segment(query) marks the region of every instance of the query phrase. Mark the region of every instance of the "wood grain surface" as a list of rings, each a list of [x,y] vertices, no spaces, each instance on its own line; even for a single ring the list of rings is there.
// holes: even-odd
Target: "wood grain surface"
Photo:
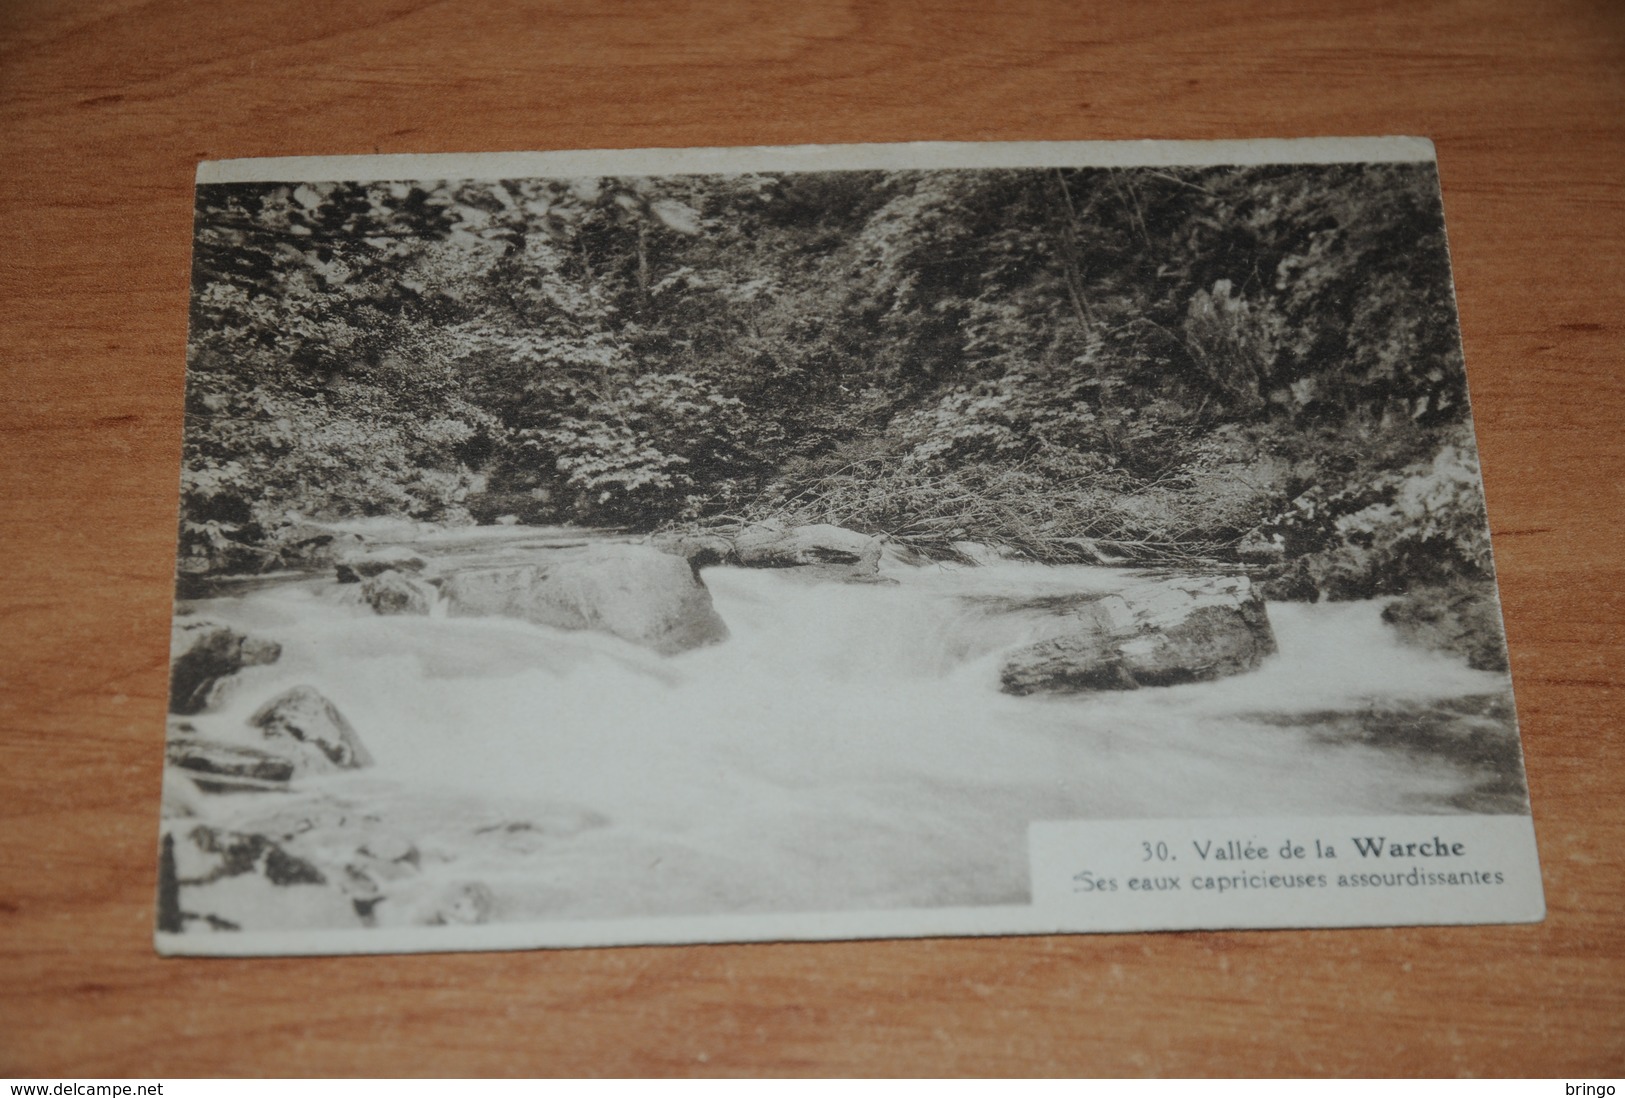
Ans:
[[[1625,259],[1625,6],[1614,0],[1308,0],[1301,3],[851,2],[237,2],[0,2],[0,523],[5,565],[0,607],[0,1074],[40,1077],[361,1074],[1373,1074],[1590,1076],[1625,1073],[1624,621],[1625,373],[1620,367]],[[1186,138],[1420,133],[1436,140],[1550,915],[1537,926],[863,942],[288,960],[160,960],[151,949],[155,853],[180,435],[193,170],[197,159],[273,155],[916,140]]]

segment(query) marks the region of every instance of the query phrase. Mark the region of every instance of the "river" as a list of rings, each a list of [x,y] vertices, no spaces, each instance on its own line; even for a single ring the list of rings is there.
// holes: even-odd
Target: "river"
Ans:
[[[291,804],[339,806],[418,845],[426,875],[482,882],[508,919],[1021,903],[1027,898],[1026,824],[1039,819],[1410,814],[1525,811],[1507,676],[1471,670],[1454,657],[1402,646],[1380,619],[1380,602],[1268,605],[1279,649],[1258,671],[1211,683],[1062,697],[1014,697],[998,691],[1000,654],[1052,627],[1041,610],[1012,608],[1043,596],[1112,589],[1135,577],[1123,570],[1001,562],[980,566],[890,568],[891,584],[810,583],[790,571],[710,567],[703,576],[731,638],[714,646],[663,659],[614,638],[493,618],[377,617],[331,578],[283,577],[181,608],[283,644],[277,664],[245,670],[219,710],[188,720],[202,735],[242,741],[248,714],[293,684],[314,685],[347,716],[377,761],[373,768],[305,781],[297,792],[209,797],[212,820],[246,828]],[[579,532],[484,528],[414,541],[441,568],[519,559],[580,536]]]

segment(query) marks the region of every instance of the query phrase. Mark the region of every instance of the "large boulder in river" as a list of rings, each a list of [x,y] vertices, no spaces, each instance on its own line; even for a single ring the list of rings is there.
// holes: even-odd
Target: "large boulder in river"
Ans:
[[[869,576],[877,573],[883,545],[878,538],[829,524],[788,527],[776,524],[761,524],[745,528],[734,541],[734,548],[740,563],[748,567],[781,568],[814,567],[833,571],[844,576]]]
[[[310,686],[297,686],[272,699],[249,718],[249,725],[262,733],[269,748],[293,758],[297,772],[363,768],[372,764],[372,757],[351,725],[331,701]]]
[[[1244,577],[1222,577],[1217,579],[1173,581],[1140,585],[1070,608],[1066,625],[1052,637],[1027,645],[1007,656],[1000,676],[1003,690],[1011,694],[1062,693],[1168,685],[1211,680],[1255,669],[1265,656],[1275,652],[1275,642],[1263,603]]]
[[[335,565],[336,579],[341,583],[352,583],[377,576],[386,571],[392,570],[403,573],[419,573],[425,569],[425,561],[415,553],[401,546],[389,546],[376,549],[346,553],[339,558]]]
[[[219,699],[221,681],[249,666],[271,664],[281,657],[281,648],[279,644],[252,637],[212,621],[178,622],[172,629],[170,703],[170,712],[182,715],[194,715],[202,712]]]
[[[727,629],[714,608],[708,589],[684,560],[646,545],[597,545],[577,553],[562,553],[536,564],[467,570],[452,575],[442,587],[450,616],[505,616],[566,630],[590,630],[609,634],[667,655],[726,639]]]
[[[361,598],[380,615],[429,615],[438,595],[430,583],[390,569],[366,579],[361,586]]]

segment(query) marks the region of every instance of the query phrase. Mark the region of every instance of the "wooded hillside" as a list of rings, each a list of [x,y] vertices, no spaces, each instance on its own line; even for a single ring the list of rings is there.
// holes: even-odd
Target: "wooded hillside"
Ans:
[[[309,522],[382,513],[438,522],[577,522],[643,529],[779,517],[835,523],[947,554],[956,540],[999,544],[1041,561],[1250,561],[1272,579],[1274,597],[1359,597],[1491,574],[1435,174],[1429,163],[1239,168],[853,172],[498,182],[220,185],[199,188],[181,540],[183,574],[262,570],[292,563],[292,546]]]

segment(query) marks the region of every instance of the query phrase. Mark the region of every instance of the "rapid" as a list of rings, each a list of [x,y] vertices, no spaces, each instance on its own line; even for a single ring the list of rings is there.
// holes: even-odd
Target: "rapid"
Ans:
[[[391,820],[459,875],[476,875],[525,917],[1023,903],[1027,897],[1026,825],[1033,820],[1227,816],[1315,816],[1457,812],[1495,775],[1468,754],[1438,748],[1486,728],[1516,744],[1516,728],[1448,707],[1453,701],[1507,695],[1507,676],[1473,670],[1449,656],[1403,646],[1380,619],[1381,602],[1268,605],[1279,649],[1258,671],[1211,683],[1081,695],[1016,697],[999,692],[1000,655],[1054,628],[1042,598],[1113,589],[1133,577],[1122,570],[1000,562],[893,569],[888,584],[813,583],[786,571],[709,567],[702,575],[731,634],[726,642],[667,659],[611,637],[494,618],[378,617],[329,579],[292,578],[185,605],[184,610],[281,642],[281,661],[245,670],[218,710],[191,720],[202,735],[241,740],[247,716],[266,699],[298,683],[317,687],[347,716],[377,761],[372,769],[309,780],[301,795],[334,799]],[[512,559],[530,550],[517,536],[439,547],[448,562]],[[1431,713],[1426,745],[1371,730]],[[223,811],[256,811],[264,796],[244,794]],[[1514,796],[1494,810],[1520,810]]]

